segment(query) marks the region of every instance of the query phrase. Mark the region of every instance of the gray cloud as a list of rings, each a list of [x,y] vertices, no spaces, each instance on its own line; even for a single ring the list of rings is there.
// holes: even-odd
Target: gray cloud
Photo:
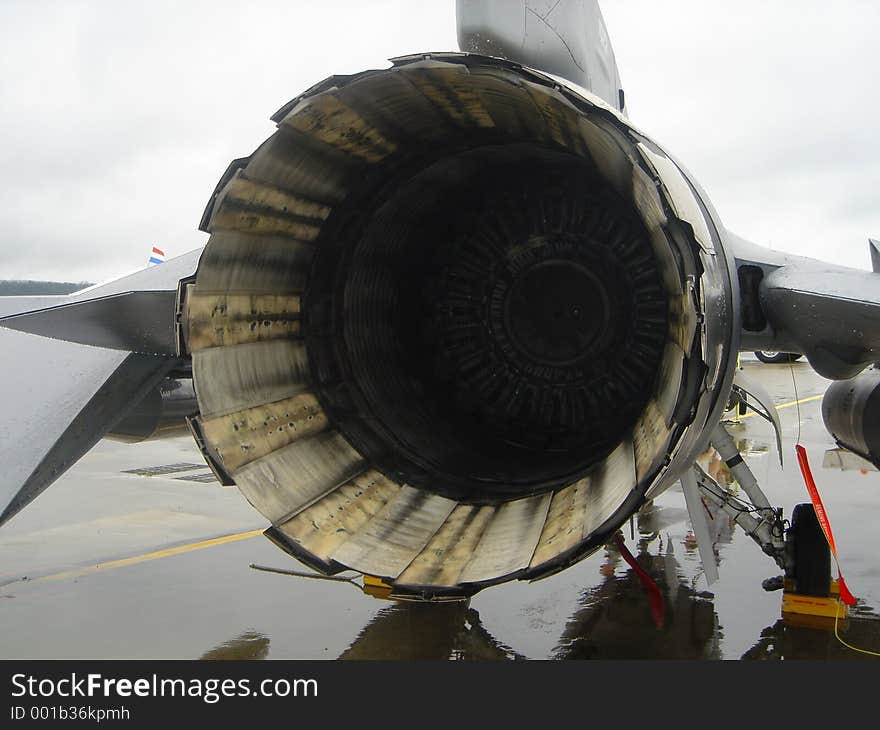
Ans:
[[[195,229],[204,206],[227,162],[252,151],[273,129],[267,118],[286,101],[325,76],[386,65],[385,58],[410,52],[455,49],[454,1],[316,2],[182,3],[4,1],[0,6],[0,153],[0,277],[103,279],[143,265],[154,242],[172,256],[202,245],[206,237]],[[880,233],[880,207],[876,204],[880,149],[875,139],[880,110],[873,84],[873,34],[880,25],[880,6],[872,2],[741,2],[731,5],[691,1],[605,0],[603,7],[634,121],[680,158],[705,186],[727,226],[762,244],[866,268],[866,236]]]

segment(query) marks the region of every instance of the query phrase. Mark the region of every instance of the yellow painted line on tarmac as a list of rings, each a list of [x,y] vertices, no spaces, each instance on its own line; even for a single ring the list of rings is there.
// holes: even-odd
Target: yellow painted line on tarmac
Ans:
[[[777,405],[776,408],[778,410],[795,406],[801,404],[817,400],[822,398],[824,394],[819,394],[811,396]],[[750,411],[742,416],[737,416],[738,419],[745,419],[757,415],[754,411]]]
[[[824,396],[824,393],[807,397],[797,400],[781,404],[777,406],[776,405],[777,409],[781,409],[786,408],[813,401],[820,399]]]
[[[250,531],[209,539],[121,559],[100,563],[82,568],[36,577],[26,582],[60,580],[80,577],[101,571],[128,566],[162,558],[169,557],[254,537],[263,534],[263,528]]]

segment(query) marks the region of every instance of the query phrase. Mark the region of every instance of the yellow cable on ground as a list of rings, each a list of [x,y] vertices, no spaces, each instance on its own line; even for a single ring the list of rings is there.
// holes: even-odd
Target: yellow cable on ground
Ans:
[[[856,647],[848,643],[841,638],[838,631],[838,627],[841,604],[840,598],[837,599],[838,605],[838,609],[835,613],[834,633],[836,638],[842,645],[851,650],[860,653],[875,657],[880,657],[880,652],[877,652]],[[844,612],[846,609],[844,606]]]

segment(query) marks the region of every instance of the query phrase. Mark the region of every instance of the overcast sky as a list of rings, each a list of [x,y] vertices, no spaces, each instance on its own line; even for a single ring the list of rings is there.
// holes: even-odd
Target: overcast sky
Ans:
[[[268,117],[285,102],[327,75],[385,66],[388,57],[419,51],[456,49],[454,0],[174,2],[0,0],[0,278],[107,279],[143,265],[154,243],[172,257],[202,245],[207,237],[196,229],[207,199],[229,160],[249,154],[274,129]],[[812,1],[603,0],[602,5],[634,122],[678,157],[705,187],[726,226],[758,244],[868,269],[867,236],[880,236],[880,89],[876,80],[880,3],[870,0]]]

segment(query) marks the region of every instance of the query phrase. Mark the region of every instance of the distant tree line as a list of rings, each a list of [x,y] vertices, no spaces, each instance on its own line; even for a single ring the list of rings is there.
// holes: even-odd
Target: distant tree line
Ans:
[[[92,285],[90,282],[62,282],[31,280],[0,280],[0,296],[43,295],[54,295],[71,293]]]

